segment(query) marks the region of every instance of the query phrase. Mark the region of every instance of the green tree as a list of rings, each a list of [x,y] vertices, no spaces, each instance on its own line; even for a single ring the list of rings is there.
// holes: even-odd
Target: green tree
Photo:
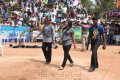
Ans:
[[[94,8],[94,5],[92,1],[90,0],[80,0],[83,7],[85,7],[88,11],[92,12]]]
[[[101,14],[102,14],[112,9],[115,9],[116,8],[114,2],[114,0],[95,0],[96,2],[95,8],[95,12],[97,12]]]
[[[10,2],[12,0],[3,0],[6,2]]]

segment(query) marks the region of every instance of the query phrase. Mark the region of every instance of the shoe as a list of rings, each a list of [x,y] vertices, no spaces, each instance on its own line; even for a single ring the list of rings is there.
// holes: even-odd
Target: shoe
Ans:
[[[70,63],[70,67],[73,67],[73,63]]]
[[[45,62],[45,64],[50,64],[50,62]]]
[[[59,70],[63,70],[64,68],[65,67],[60,66]]]
[[[93,67],[92,67],[88,70],[88,72],[92,72],[96,69]]]

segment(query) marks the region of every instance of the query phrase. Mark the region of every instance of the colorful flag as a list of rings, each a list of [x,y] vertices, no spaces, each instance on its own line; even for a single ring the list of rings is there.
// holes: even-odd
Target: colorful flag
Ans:
[[[73,5],[73,6],[77,6],[79,4],[79,0],[74,0]]]

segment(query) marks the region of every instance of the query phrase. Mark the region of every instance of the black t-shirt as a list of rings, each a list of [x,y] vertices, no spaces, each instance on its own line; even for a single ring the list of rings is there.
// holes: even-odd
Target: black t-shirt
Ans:
[[[28,11],[27,13],[29,17],[31,14],[32,13]]]

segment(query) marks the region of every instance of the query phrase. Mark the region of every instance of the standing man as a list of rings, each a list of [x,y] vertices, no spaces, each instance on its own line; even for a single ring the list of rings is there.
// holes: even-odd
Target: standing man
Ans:
[[[106,45],[105,40],[106,42],[105,37],[105,35],[103,26],[102,25],[98,25],[98,19],[94,17],[92,19],[93,21],[93,25],[90,27],[89,32],[89,38],[91,41],[91,48],[92,52],[91,61],[91,65],[89,70],[87,71],[92,72],[97,68],[98,68],[98,64],[97,51],[101,43],[101,35],[103,38],[103,47],[101,48],[106,49]]]
[[[85,52],[86,50],[86,46],[88,34],[88,29],[89,25],[86,18],[84,19],[83,20],[81,27],[82,25],[82,50],[80,51]]]

